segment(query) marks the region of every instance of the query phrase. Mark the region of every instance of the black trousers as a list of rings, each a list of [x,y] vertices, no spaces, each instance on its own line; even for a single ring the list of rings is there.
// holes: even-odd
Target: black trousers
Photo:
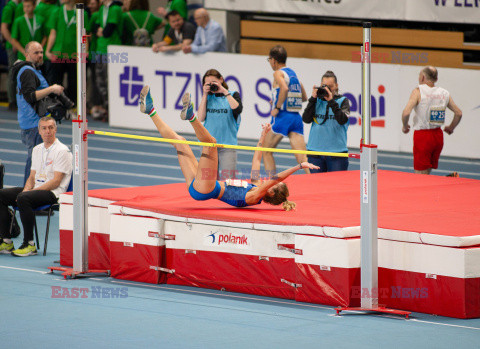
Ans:
[[[23,187],[14,187],[12,188],[0,189],[0,238],[10,238],[10,234],[9,230],[10,226],[10,216],[8,212],[8,206],[17,206],[20,213],[20,216],[24,232],[24,242],[33,241],[33,235],[35,215],[33,210],[39,206],[56,203],[57,199],[51,191],[43,190],[34,190],[23,192]]]
[[[64,91],[68,98],[75,102],[76,106],[77,92],[77,78],[76,63],[51,63],[49,78],[52,80],[53,84],[58,84],[63,86],[64,76],[65,72],[67,75],[67,85],[65,91]]]

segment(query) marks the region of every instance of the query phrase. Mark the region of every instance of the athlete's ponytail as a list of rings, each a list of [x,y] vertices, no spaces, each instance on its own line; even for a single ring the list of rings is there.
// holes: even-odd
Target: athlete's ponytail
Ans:
[[[296,208],[296,204],[297,203],[286,200],[282,203],[282,205],[284,210],[286,211],[295,210]]]

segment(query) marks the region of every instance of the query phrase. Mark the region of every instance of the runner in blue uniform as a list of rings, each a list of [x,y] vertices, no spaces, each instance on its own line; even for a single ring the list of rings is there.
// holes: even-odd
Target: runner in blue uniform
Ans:
[[[203,147],[201,156],[198,162],[188,144],[173,144],[177,151],[179,163],[187,185],[189,192],[193,199],[198,200],[218,199],[236,207],[242,207],[256,205],[262,201],[274,205],[282,204],[284,209],[288,211],[295,208],[295,203],[288,201],[289,192],[287,186],[283,181],[289,176],[300,169],[318,169],[318,167],[306,162],[286,170],[273,177],[262,181],[259,177],[262,151],[255,151],[252,163],[252,183],[236,180],[228,180],[224,182],[217,181],[218,161],[217,147]],[[140,94],[140,110],[150,116],[162,137],[169,139],[186,140],[180,136],[159,117],[154,107],[149,87],[145,85]],[[190,98],[190,94],[186,93],[182,99],[183,107],[180,117],[185,120],[189,120],[199,141],[209,143],[217,143],[215,139],[195,116]],[[270,130],[270,125],[264,125],[258,146],[262,146],[266,136]]]

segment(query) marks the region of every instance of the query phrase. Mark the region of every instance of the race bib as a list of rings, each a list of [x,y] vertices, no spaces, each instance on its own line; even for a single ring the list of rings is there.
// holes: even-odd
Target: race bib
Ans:
[[[431,107],[429,110],[429,123],[433,125],[443,125],[445,121],[445,108],[443,107]]]
[[[229,186],[242,187],[247,188],[248,184],[248,182],[244,180],[236,179],[228,179],[224,182]]]
[[[290,112],[299,112],[302,108],[302,96],[301,92],[289,92],[287,96],[286,105],[286,110]]]

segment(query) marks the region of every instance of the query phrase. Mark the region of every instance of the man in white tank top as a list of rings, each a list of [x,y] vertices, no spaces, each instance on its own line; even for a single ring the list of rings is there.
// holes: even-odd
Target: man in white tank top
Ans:
[[[414,140],[413,154],[414,156],[414,167],[415,173],[430,174],[432,168],[438,168],[438,162],[443,145],[443,134],[440,127],[445,124],[445,112],[447,108],[453,111],[454,117],[450,125],[444,127],[444,131],[448,134],[452,134],[454,130],[460,121],[462,115],[461,111],[454,102],[448,91],[440,87],[434,86],[438,78],[438,72],[436,68],[432,66],[423,68],[419,75],[419,86],[412,91],[410,98],[402,114],[403,133],[408,133],[410,129],[409,121],[410,115],[414,108],[415,114],[413,118]]]

